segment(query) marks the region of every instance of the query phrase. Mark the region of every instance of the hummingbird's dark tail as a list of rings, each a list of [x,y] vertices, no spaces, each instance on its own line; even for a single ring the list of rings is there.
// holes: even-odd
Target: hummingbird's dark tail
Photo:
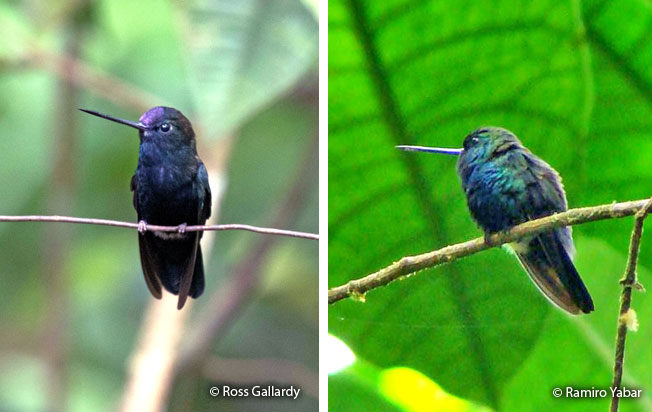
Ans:
[[[159,247],[158,250],[162,252],[159,256],[158,263],[160,270],[157,274],[163,286],[170,292],[176,295],[180,294],[181,283],[183,279],[183,274],[187,269],[188,256],[192,248],[191,242],[179,241],[157,241]],[[204,292],[204,275],[201,248],[202,247],[198,246],[196,258],[194,264],[194,269],[188,295],[193,298],[199,297]]]
[[[572,314],[589,313],[594,310],[593,302],[570,257],[559,238],[557,231],[552,231],[539,234],[526,241],[525,240],[513,246],[518,259],[536,285],[549,300],[557,306]]]
[[[190,289],[189,295],[193,298],[198,298],[204,292],[205,286],[205,281],[203,259],[202,255],[201,246],[198,245],[197,254],[196,258],[193,278]]]
[[[202,253],[197,239],[199,235],[195,232],[188,235],[188,239],[180,240],[167,240],[159,238],[152,231],[138,235],[143,273],[151,293],[157,298],[161,298],[161,285],[172,294],[180,295],[178,309],[182,308],[187,297],[197,298],[203,293],[205,284]]]

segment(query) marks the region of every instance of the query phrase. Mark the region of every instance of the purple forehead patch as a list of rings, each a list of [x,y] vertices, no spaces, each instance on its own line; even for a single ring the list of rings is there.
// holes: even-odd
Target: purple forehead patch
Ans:
[[[140,117],[139,122],[147,126],[151,125],[155,123],[163,117],[164,113],[164,108],[159,106],[160,107],[155,107],[151,109],[146,112]]]

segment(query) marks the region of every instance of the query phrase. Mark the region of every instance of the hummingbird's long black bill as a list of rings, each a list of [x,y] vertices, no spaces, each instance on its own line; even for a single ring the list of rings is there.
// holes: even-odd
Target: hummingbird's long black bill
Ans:
[[[453,155],[460,155],[463,151],[463,149],[443,148],[428,147],[420,146],[400,145],[395,147],[400,150],[409,151],[416,151],[420,152],[433,153]]]
[[[114,117],[100,113],[95,111],[79,108],[79,110],[92,115],[105,119],[118,123],[126,125],[135,128],[139,130],[146,130],[146,126],[139,122],[135,122]]]

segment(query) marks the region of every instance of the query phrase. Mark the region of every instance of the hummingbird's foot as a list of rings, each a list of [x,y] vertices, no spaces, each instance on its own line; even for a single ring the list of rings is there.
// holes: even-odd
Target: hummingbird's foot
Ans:
[[[144,220],[140,220],[138,224],[138,231],[140,234],[144,234],[147,230],[147,225],[145,221]]]
[[[178,233],[182,234],[185,233],[187,227],[187,223],[183,223],[179,225],[178,224],[177,231],[178,229]]]
[[[494,246],[494,242],[491,239],[491,235],[492,237],[493,233],[487,232],[484,233],[484,238],[485,244],[489,246],[489,247]]]
[[[492,247],[496,246],[500,244],[500,242],[492,239],[492,236],[497,235],[504,235],[509,232],[506,229],[505,231],[489,232],[485,232],[484,235],[484,241],[487,246]]]

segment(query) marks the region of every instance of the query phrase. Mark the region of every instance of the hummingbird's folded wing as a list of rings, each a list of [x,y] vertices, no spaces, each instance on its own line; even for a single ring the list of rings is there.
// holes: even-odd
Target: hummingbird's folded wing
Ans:
[[[521,245],[525,245],[517,255],[530,277],[547,298],[559,307],[575,315],[581,311],[587,313],[593,310],[593,302],[571,259],[574,252],[571,235],[570,228],[565,227],[541,233],[521,242]],[[523,213],[530,220],[566,210],[567,202],[560,176],[552,167],[542,160],[534,156],[524,156],[528,166],[520,172],[526,184],[526,195],[528,201],[522,204]]]
[[[148,245],[147,236],[153,236],[149,233],[140,234],[139,232],[138,236],[140,257],[142,269],[144,274],[145,280],[149,290],[154,297],[161,300],[162,294],[161,283],[157,276],[156,264]]]
[[[197,255],[199,250],[199,241],[204,232],[193,232],[189,234],[193,243],[193,247],[186,264],[184,271],[180,280],[179,290],[178,309],[183,307],[191,290],[194,276],[203,276],[203,273],[195,273]],[[197,172],[197,178],[199,185],[199,199],[200,199],[197,216],[197,224],[204,225],[211,213],[211,193],[209,184],[207,171],[203,163],[199,160],[199,166]]]
[[[181,276],[179,287],[178,302],[177,309],[182,309],[189,295],[195,270],[195,266],[200,236],[198,235],[202,232],[191,232],[189,236],[192,242],[192,249],[184,266],[185,267]]]
[[[536,235],[529,240],[527,246],[515,248],[516,255],[530,277],[543,294],[554,304],[572,314],[577,314],[581,311],[587,313],[593,311],[594,307],[591,297],[557,234],[557,231],[546,232]]]
[[[206,220],[210,217],[211,213],[212,201],[212,197],[209,183],[208,174],[204,164],[200,161],[197,174],[200,186],[200,190],[204,192],[199,194],[202,199],[201,213],[198,221],[200,224],[204,224]]]
[[[141,265],[144,275],[146,283],[151,294],[157,299],[161,299],[162,295],[161,283],[157,276],[156,266],[146,238],[147,233],[139,233],[138,236]],[[133,175],[130,184],[130,188],[133,193],[133,206],[136,211],[140,220],[140,213],[138,208],[137,187],[137,180],[136,175]]]

